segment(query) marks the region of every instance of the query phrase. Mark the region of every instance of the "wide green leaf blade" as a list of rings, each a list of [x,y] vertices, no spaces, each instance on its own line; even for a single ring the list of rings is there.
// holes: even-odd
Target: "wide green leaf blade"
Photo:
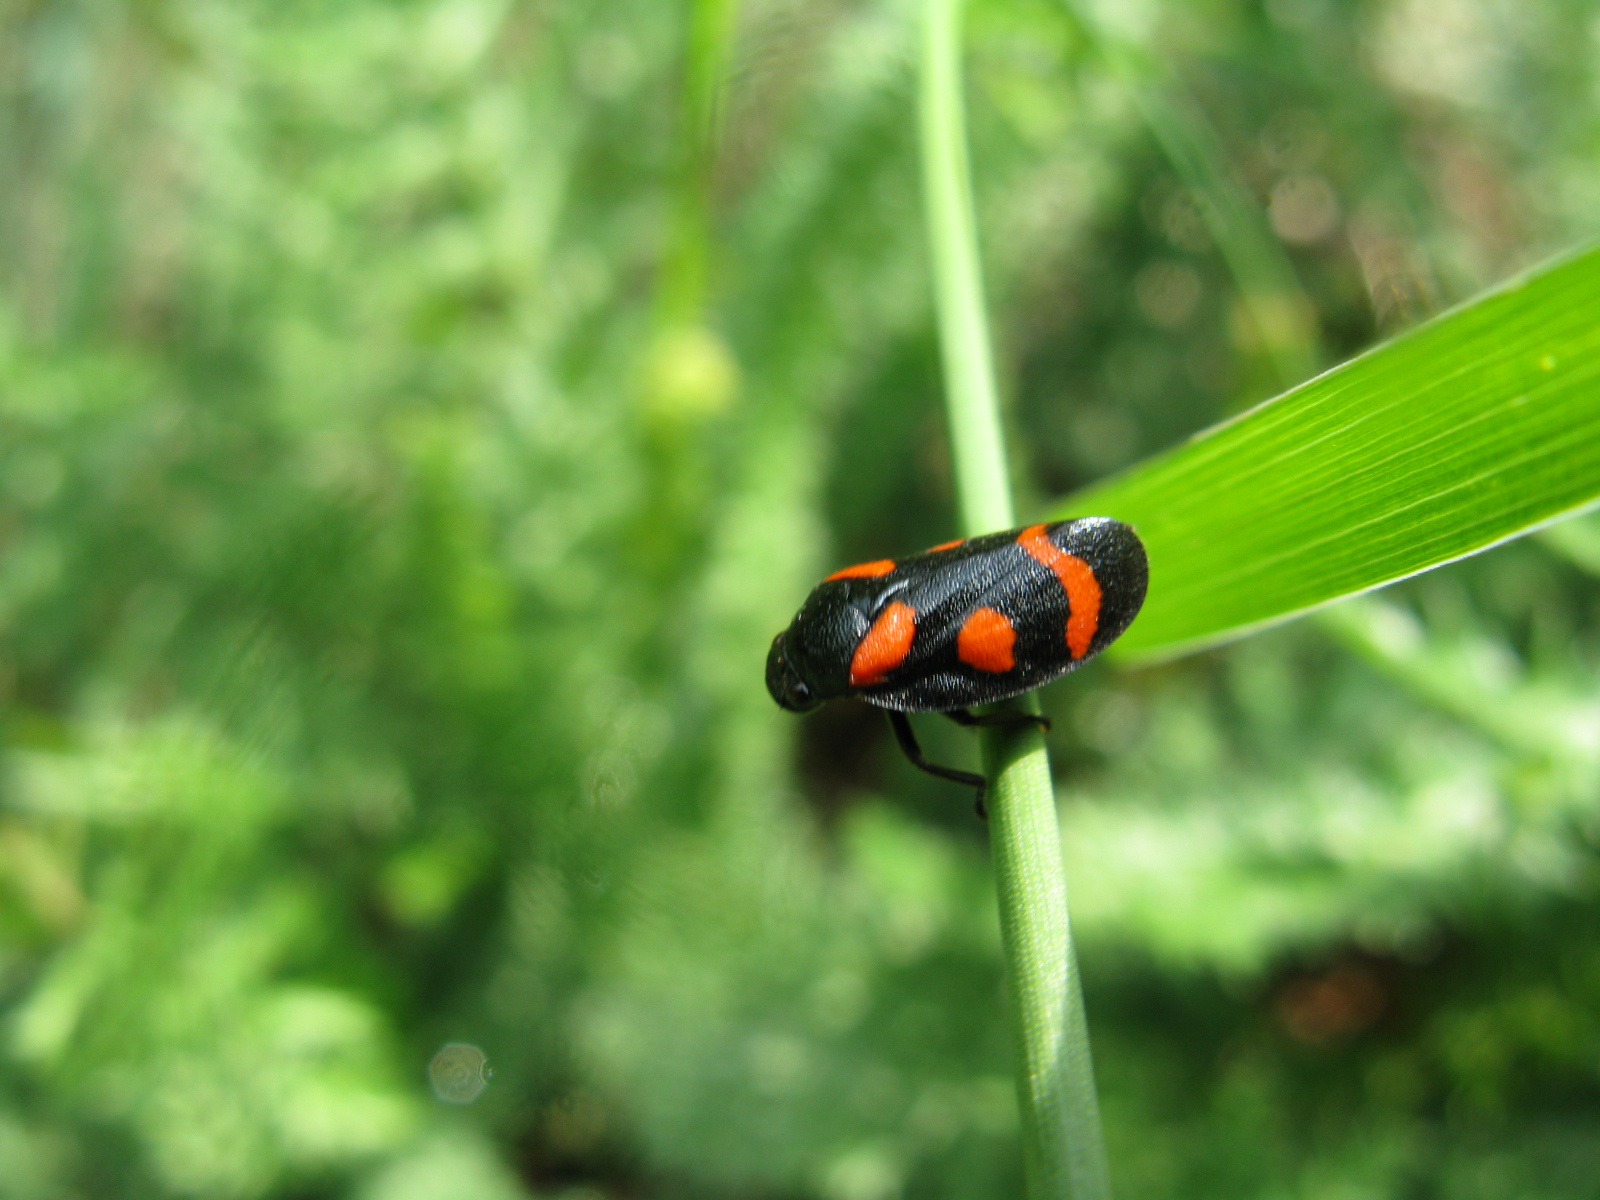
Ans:
[[[1536,269],[1169,451],[1062,502],[1059,515],[1109,514],[1136,526],[1150,555],[1150,586],[1144,609],[1118,646],[1124,655],[1161,658],[1211,644],[1476,552],[1600,498],[1600,247]]]

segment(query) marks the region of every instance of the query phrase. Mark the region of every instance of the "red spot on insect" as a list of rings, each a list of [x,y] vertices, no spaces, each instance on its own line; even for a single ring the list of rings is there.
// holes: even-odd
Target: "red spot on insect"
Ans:
[[[929,548],[925,553],[933,553],[954,548],[963,544],[966,539],[955,539],[955,540],[944,542]]]
[[[886,675],[901,665],[909,653],[915,636],[916,612],[910,605],[896,601],[885,607],[855,649],[850,666],[850,683],[852,687],[866,687],[882,682]]]
[[[1098,626],[1102,590],[1090,566],[1083,560],[1060,549],[1046,537],[1045,525],[1036,525],[1023,530],[1016,540],[1027,553],[1057,576],[1068,596],[1069,606],[1066,639],[1072,658],[1081,658],[1087,651]]]
[[[841,579],[883,576],[893,571],[896,565],[893,559],[885,559],[853,565],[827,576],[825,581],[832,581]]]
[[[957,653],[960,661],[985,672],[1002,673],[1011,671],[1015,664],[1013,649],[1016,635],[1013,625],[1005,615],[991,608],[981,606],[968,616],[958,632],[957,641]]]

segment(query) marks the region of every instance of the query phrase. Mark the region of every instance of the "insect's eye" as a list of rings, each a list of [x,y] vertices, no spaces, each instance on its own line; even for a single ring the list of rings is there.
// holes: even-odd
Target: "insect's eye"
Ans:
[[[774,640],[767,662],[766,680],[769,692],[779,705],[792,711],[802,712],[817,706],[821,702],[816,698],[814,690],[800,675],[785,653],[785,635],[781,633]]]

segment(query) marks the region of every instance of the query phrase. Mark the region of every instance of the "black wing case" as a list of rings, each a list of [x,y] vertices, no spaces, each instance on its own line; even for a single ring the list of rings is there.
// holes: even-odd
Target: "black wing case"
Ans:
[[[1131,527],[1107,518],[1089,518],[974,538],[955,549],[918,556],[901,563],[891,598],[910,605],[917,613],[916,633],[908,656],[882,683],[852,691],[871,704],[900,711],[942,711],[998,702],[1037,688],[1092,659],[1127,628],[1142,604],[1147,582],[1146,553]],[[1014,632],[1010,670],[985,669],[962,658],[961,630],[979,609],[1001,616]]]

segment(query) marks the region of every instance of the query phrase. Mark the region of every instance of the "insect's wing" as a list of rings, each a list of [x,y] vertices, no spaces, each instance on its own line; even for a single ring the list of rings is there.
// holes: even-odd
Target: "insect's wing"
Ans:
[[[1050,543],[1085,566],[1093,580],[1093,598],[1073,604],[1073,617],[1083,629],[1089,627],[1089,609],[1093,610],[1092,627],[1079,645],[1073,647],[1075,660],[1086,661],[1104,650],[1126,630],[1141,609],[1148,582],[1148,565],[1144,546],[1131,526],[1107,517],[1094,517],[1056,523],[1045,528]],[[1062,586],[1070,593],[1073,589],[1071,571],[1065,571]]]
[[[1131,527],[1107,518],[1089,518],[977,538],[947,552],[907,560],[896,574],[897,599],[915,613],[915,631],[893,671],[854,690],[870,703],[904,711],[941,711],[1001,701],[1034,689],[1091,659],[1123,632],[1141,606],[1148,574],[1143,548]]]
[[[1018,575],[1026,572],[1026,558],[1018,553],[1013,534],[1008,532],[970,540],[948,553],[931,554],[907,561],[908,581],[903,596],[917,612],[918,638],[905,669],[918,670],[955,660],[960,629],[976,609],[1005,607],[1026,580]]]
[[[999,701],[1024,692],[1061,670],[1054,661],[1067,655],[1060,638],[1040,631],[1064,629],[1067,616],[1066,598],[1054,576],[1024,552],[1014,531],[973,539],[949,551],[906,560],[900,597],[916,614],[916,634],[902,665],[884,679],[857,692],[870,703],[903,711],[943,711]]]

